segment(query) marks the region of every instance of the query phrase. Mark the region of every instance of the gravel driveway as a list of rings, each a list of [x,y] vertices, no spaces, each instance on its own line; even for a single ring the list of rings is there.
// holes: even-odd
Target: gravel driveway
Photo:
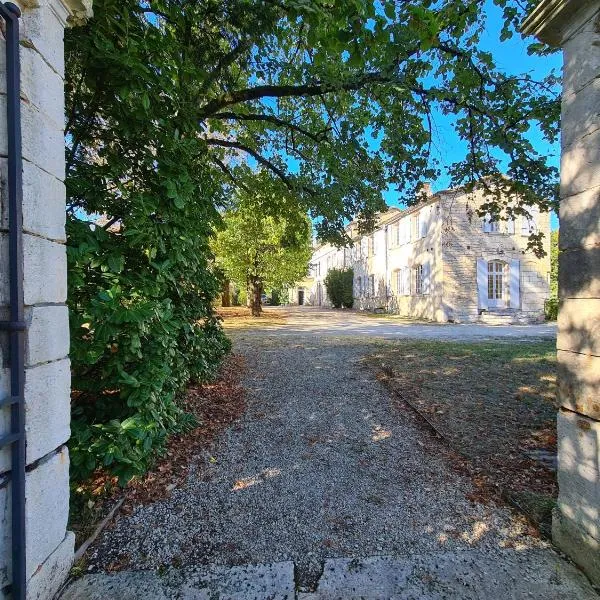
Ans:
[[[470,502],[471,483],[449,468],[438,443],[418,423],[412,413],[393,408],[385,390],[361,362],[364,355],[375,350],[377,340],[307,336],[270,337],[235,333],[235,350],[245,356],[248,368],[244,383],[249,391],[249,407],[243,418],[223,436],[209,456],[200,457],[185,487],[173,491],[170,499],[139,508],[131,516],[123,517],[101,537],[90,556],[90,570],[109,569],[116,564],[133,570],[196,565],[236,565],[294,561],[296,583],[300,589],[313,589],[322,573],[325,558],[355,558],[383,555],[405,558],[437,552],[477,551],[492,560],[510,548],[516,562],[539,550],[553,554],[542,541],[527,535],[524,520],[507,509]]]

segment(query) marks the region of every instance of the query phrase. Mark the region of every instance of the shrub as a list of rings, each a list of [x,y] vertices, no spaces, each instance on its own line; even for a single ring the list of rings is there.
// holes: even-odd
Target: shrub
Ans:
[[[327,292],[334,308],[352,308],[353,304],[353,269],[350,268],[346,269],[330,269],[324,281]]]
[[[557,320],[559,305],[558,298],[550,298],[545,301],[544,307],[545,317],[547,321],[553,321]]]
[[[68,298],[70,323],[73,394],[72,402],[71,475],[75,481],[85,479],[99,466],[118,476],[121,483],[143,473],[162,448],[168,435],[189,427],[191,421],[176,400],[190,380],[206,380],[214,376],[229,345],[211,306],[221,289],[208,243],[222,219],[215,205],[222,201],[222,187],[205,158],[206,145],[197,135],[198,120],[182,108],[187,88],[182,91],[168,61],[162,30],[126,11],[135,5],[100,1],[94,3],[94,21],[66,33],[67,162],[67,214]],[[90,224],[99,215],[105,215],[107,222]]]

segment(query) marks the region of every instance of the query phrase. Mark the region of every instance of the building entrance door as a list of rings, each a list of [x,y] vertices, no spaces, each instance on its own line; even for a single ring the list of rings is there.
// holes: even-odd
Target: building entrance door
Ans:
[[[304,303],[304,290],[299,290],[298,293],[298,305],[303,305]]]
[[[490,261],[488,264],[488,308],[505,308],[507,304],[506,300],[507,296],[506,289],[507,279],[505,275],[506,269],[506,264],[500,261]]]

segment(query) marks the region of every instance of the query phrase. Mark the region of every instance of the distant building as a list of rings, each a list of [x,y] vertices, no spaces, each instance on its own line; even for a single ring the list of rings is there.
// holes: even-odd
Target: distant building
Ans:
[[[438,192],[416,206],[403,210],[393,208],[382,214],[374,232],[369,235],[360,235],[354,222],[346,229],[353,241],[352,247],[338,249],[328,244],[317,246],[312,257],[309,276],[296,287],[291,289],[289,301],[294,304],[330,305],[323,282],[330,268],[350,267],[354,268],[354,286],[355,308],[366,310],[382,310],[414,318],[443,322],[529,322],[543,319],[545,301],[549,296],[550,252],[550,215],[530,208],[531,219],[519,216],[515,221],[495,221],[477,216],[477,210],[484,202],[483,190],[478,189],[469,193],[461,189]],[[546,256],[538,258],[527,247],[530,232],[543,232]]]

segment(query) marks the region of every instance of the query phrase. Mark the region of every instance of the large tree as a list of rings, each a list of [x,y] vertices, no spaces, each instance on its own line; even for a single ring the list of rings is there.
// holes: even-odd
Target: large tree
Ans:
[[[270,201],[276,203],[282,190],[278,192],[270,188],[268,178],[264,173],[258,173],[255,184],[260,185],[260,190],[251,193],[245,189],[238,196],[234,206],[225,213],[223,219],[223,229],[217,233],[213,246],[217,263],[229,279],[248,290],[250,304],[253,316],[260,316],[262,309],[261,295],[267,287],[278,288],[293,284],[306,275],[312,250],[311,226],[305,214],[297,209],[277,218],[264,214],[260,207]]]
[[[74,382],[79,393],[74,404],[73,463],[77,474],[89,473],[103,456],[125,479],[144,467],[149,452],[181,419],[173,398],[190,377],[209,377],[226,347],[210,308],[219,288],[208,242],[232,196],[251,189],[259,168],[275,177],[284,193],[258,195],[256,210],[267,217],[309,213],[321,238],[344,243],[346,220],[359,214],[363,227],[370,226],[384,205],[381,192],[391,185],[404,200],[413,201],[418,184],[440,172],[432,154],[432,115],[446,113],[467,150],[448,170],[453,186],[483,181],[492,195],[482,210],[500,219],[526,211],[529,203],[546,207],[556,194],[556,172],[530,141],[532,128],[552,142],[557,134],[559,107],[554,80],[534,81],[529,74],[506,75],[480,46],[486,23],[485,0],[122,0],[94,0],[94,18],[66,35],[66,121],[70,307]],[[494,0],[506,16],[503,36],[512,35],[530,0]],[[101,214],[108,219],[98,228],[86,222]]]

